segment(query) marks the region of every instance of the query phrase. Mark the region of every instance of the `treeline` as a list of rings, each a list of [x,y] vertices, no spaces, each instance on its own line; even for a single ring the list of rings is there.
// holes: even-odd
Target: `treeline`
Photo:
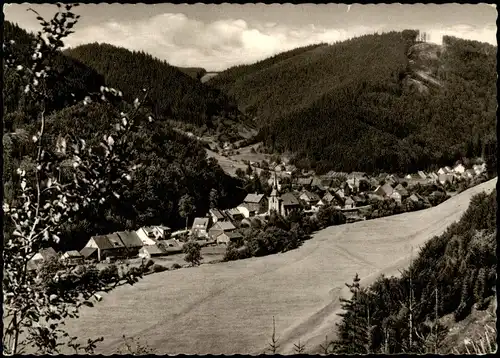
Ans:
[[[443,48],[436,53],[434,62],[430,61],[423,67],[413,67],[408,58],[428,49],[424,47],[415,46],[418,31],[406,31],[363,36],[329,46],[317,47],[264,68],[261,64],[245,67],[245,74],[238,77],[236,69],[224,71],[212,82],[234,97],[247,114],[258,117],[263,126],[260,135],[267,147],[276,152],[291,152],[295,154],[294,165],[322,173],[328,170],[410,172],[452,164],[463,157],[491,156],[491,163],[496,162],[496,47],[488,44],[445,37]],[[415,72],[426,68],[442,86],[421,83],[427,91],[408,85],[409,79],[418,79]],[[235,72],[234,78],[225,82],[221,80]]]
[[[450,353],[442,345],[448,329],[438,322],[440,317],[452,313],[456,321],[464,319],[469,313],[473,306],[479,310],[486,309],[495,291],[496,281],[496,213],[497,205],[496,190],[489,194],[482,193],[473,197],[469,207],[460,220],[449,227],[443,235],[434,237],[425,244],[408,269],[403,272],[400,278],[382,276],[373,284],[365,288],[360,287],[357,275],[350,288],[353,295],[351,299],[343,301],[342,321],[338,326],[338,339],[332,343],[333,352],[354,354],[375,353]]]
[[[102,75],[108,85],[120,89],[124,94],[126,100],[131,101],[142,93],[142,88],[147,88],[150,94],[149,103],[157,119],[171,119],[194,124],[198,126],[205,125],[210,129],[216,126],[215,120],[229,119],[235,121],[242,118],[235,103],[231,102],[220,90],[206,86],[183,71],[142,51],[138,52],[106,44],[91,43],[66,50],[65,54],[82,62]]]

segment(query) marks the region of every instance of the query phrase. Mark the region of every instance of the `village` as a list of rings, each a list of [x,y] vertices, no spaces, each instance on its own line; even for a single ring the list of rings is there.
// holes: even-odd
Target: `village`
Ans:
[[[169,227],[162,225],[142,227],[134,231],[123,231],[92,236],[83,249],[58,253],[51,247],[40,250],[29,262],[30,269],[37,269],[44,262],[52,258],[56,258],[70,265],[77,265],[86,262],[109,264],[118,260],[131,260],[137,262],[146,259],[166,257],[167,256],[181,258],[184,243],[190,240],[194,240],[207,250],[212,250],[216,256],[221,257],[230,241],[241,245],[244,239],[241,229],[250,227],[256,223],[261,227],[265,225],[272,211],[286,218],[294,211],[309,215],[315,215],[324,207],[330,206],[340,211],[345,217],[347,223],[373,218],[373,207],[377,204],[390,202],[417,210],[415,207],[423,208],[432,206],[432,197],[447,189],[446,193],[453,196],[456,192],[457,183],[466,183],[470,186],[477,185],[477,181],[486,170],[485,163],[470,165],[469,169],[460,162],[452,168],[445,166],[434,172],[419,171],[413,174],[408,174],[402,178],[392,174],[380,174],[376,176],[370,176],[362,172],[341,173],[331,171],[321,176],[316,176],[310,172],[302,172],[300,177],[291,181],[291,167],[281,163],[274,166],[273,175],[268,181],[272,188],[269,197],[262,193],[249,193],[238,207],[226,209],[213,208],[203,217],[194,217],[191,227],[173,232]],[[415,189],[421,186],[435,188],[427,197],[418,193]],[[181,268],[180,264],[175,261],[176,268]],[[462,190],[466,188],[466,184],[462,184]]]

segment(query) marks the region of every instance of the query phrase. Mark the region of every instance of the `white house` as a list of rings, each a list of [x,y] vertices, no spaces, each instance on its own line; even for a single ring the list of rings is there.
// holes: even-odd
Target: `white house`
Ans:
[[[402,197],[400,193],[398,191],[394,190],[390,196],[390,198],[394,199],[395,201],[400,203],[402,199]]]
[[[242,204],[237,207],[237,208],[243,215],[246,218],[252,217],[256,215],[256,210],[249,205],[245,203]]]
[[[141,241],[145,246],[151,245],[155,245],[159,242],[157,241],[166,239],[169,232],[169,228],[164,226],[149,226],[145,227],[142,227],[135,232]]]
[[[453,169],[454,172],[458,174],[462,174],[464,173],[466,168],[461,164],[457,164],[459,165],[456,165]]]

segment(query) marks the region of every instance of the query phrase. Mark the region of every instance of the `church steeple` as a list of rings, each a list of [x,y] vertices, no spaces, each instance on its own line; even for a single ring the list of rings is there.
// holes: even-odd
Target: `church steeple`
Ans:
[[[269,213],[273,210],[277,212],[278,213],[280,213],[280,204],[278,182],[276,175],[276,172],[274,172],[274,177],[271,195],[268,201],[269,203]]]

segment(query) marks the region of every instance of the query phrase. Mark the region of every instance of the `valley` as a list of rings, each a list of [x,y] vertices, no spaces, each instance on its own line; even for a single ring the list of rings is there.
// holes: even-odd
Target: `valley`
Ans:
[[[317,233],[300,248],[287,253],[156,274],[145,278],[133,286],[120,287],[108,295],[94,308],[83,308],[80,319],[66,323],[69,332],[85,337],[103,336],[105,340],[97,352],[105,354],[113,353],[122,343],[122,333],[139,338],[157,350],[158,354],[231,354],[244,352],[261,353],[266,350],[272,329],[272,316],[276,317],[276,328],[284,353],[289,353],[299,338],[312,353],[324,341],[325,335],[332,337],[339,307],[338,298],[347,295],[344,283],[350,282],[356,272],[361,276],[363,285],[368,284],[383,272],[387,275],[396,274],[408,265],[412,247],[417,248],[435,235],[441,234],[450,224],[459,219],[474,194],[494,189],[498,180],[494,179],[457,195],[438,206],[430,209],[373,220],[328,228]]]

